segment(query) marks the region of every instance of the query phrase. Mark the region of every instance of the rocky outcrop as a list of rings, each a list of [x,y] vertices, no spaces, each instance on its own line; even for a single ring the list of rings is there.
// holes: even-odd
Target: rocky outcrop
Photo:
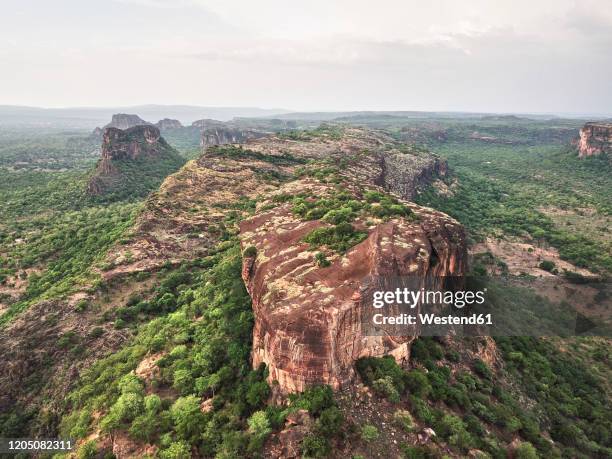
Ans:
[[[263,132],[230,127],[213,127],[202,130],[202,132],[200,145],[204,148],[215,145],[234,144],[239,144],[244,143],[250,140],[266,136],[268,134]]]
[[[444,214],[403,201],[415,218],[398,217],[387,220],[360,215],[352,224],[355,230],[366,233],[365,240],[341,255],[326,248],[313,249],[303,239],[312,230],[331,226],[320,219],[302,220],[292,210],[292,203],[272,198],[259,202],[257,215],[243,221],[239,227],[243,248],[251,247],[256,256],[243,258],[243,278],[252,299],[255,316],[252,358],[254,367],[266,362],[270,381],[277,381],[281,393],[300,391],[312,384],[327,384],[339,389],[354,380],[354,362],[360,357],[392,355],[400,362],[409,358],[409,345],[416,335],[399,337],[380,332],[377,336],[367,336],[362,327],[362,315],[370,277],[375,276],[401,277],[411,275],[429,288],[440,288],[446,276],[460,276],[465,273],[467,260],[464,230],[460,224]],[[365,190],[372,189],[389,192],[404,199],[412,197],[420,185],[447,171],[445,162],[423,151],[413,152],[382,133],[347,128],[341,137],[314,138],[307,142],[272,138],[260,139],[247,144],[249,148],[264,154],[283,154],[337,165],[343,190],[349,193],[354,201],[363,202]],[[307,177],[284,184],[278,191],[279,196],[295,196],[332,197],[337,191],[333,184]],[[330,266],[318,264],[316,257],[318,251],[325,253]]]
[[[161,130],[165,130],[178,129],[183,127],[183,126],[179,120],[173,119],[165,118],[161,120],[159,120],[156,124],[155,122],[155,126]]]
[[[257,200],[256,213],[241,223],[239,228],[242,247],[254,246],[257,256],[244,258],[243,279],[252,298],[255,315],[252,360],[255,367],[264,361],[269,367],[270,381],[277,380],[281,392],[300,390],[310,384],[326,383],[338,388],[351,383],[354,377],[353,363],[358,357],[391,354],[400,361],[408,358],[412,336],[362,336],[360,313],[365,278],[372,275],[417,275],[438,284],[446,275],[461,275],[466,268],[465,239],[462,227],[447,215],[403,201],[417,218],[398,217],[385,220],[368,216],[359,217],[352,225],[367,234],[366,239],[341,255],[322,248],[332,265],[323,268],[314,261],[316,252],[301,240],[310,230],[330,226],[320,219],[303,221],[292,212],[292,204],[273,197],[304,193],[320,196],[337,192],[334,184],[323,179],[296,177],[297,168],[312,164],[337,171],[341,187],[357,201],[362,201],[364,189],[374,189],[406,199],[412,197],[420,185],[445,171],[446,163],[427,152],[411,150],[382,132],[345,128],[340,132],[319,133],[305,141],[273,136],[250,140],[240,149],[229,147],[211,147],[196,161],[191,161],[177,173],[167,178],[157,193],[150,196],[130,239],[109,252],[104,278],[145,270],[153,270],[167,263],[203,256],[218,243],[229,212],[236,212],[227,204],[244,200]],[[131,253],[128,261],[122,257],[125,252]]]
[[[321,220],[302,221],[293,214],[289,203],[261,213],[240,224],[241,239],[244,247],[255,246],[257,257],[244,259],[243,279],[252,298],[255,320],[252,357],[254,367],[266,362],[270,381],[277,381],[282,392],[300,391],[312,384],[328,384],[335,388],[341,388],[354,379],[354,362],[360,357],[392,355],[400,362],[408,359],[410,343],[415,336],[394,337],[386,335],[366,336],[362,327],[362,316],[365,306],[367,279],[371,276],[414,276],[424,283],[418,287],[441,288],[445,276],[459,276],[465,273],[466,257],[465,235],[462,227],[447,215],[411,204],[407,204],[417,216],[416,220],[405,218],[395,218],[388,221],[376,220],[370,227],[364,219],[353,223],[357,229],[367,232],[367,238],[343,255],[327,253],[330,266],[320,267],[315,258],[316,251],[303,241],[304,236],[314,229],[330,226]],[[307,192],[317,196],[325,196],[334,192],[333,186],[306,179],[283,186],[280,193],[294,195]],[[351,191],[355,200],[362,199],[356,187]]]
[[[114,128],[124,130],[137,126],[146,125],[150,125],[152,124],[142,119],[136,114],[126,114],[120,113],[112,115],[111,122],[102,127],[96,127],[93,131],[91,135],[94,137],[101,137],[103,134],[106,128]]]
[[[586,157],[605,153],[612,154],[612,122],[588,122],[581,128],[577,142],[577,148],[579,153],[579,157]]]
[[[88,193],[93,195],[100,194],[117,184],[121,178],[121,172],[118,164],[127,161],[137,161],[170,158],[176,161],[179,166],[182,162],[176,151],[161,137],[159,129],[152,125],[142,125],[123,130],[112,127],[105,128],[102,138],[101,157],[88,183],[87,188]]]
[[[147,125],[152,124],[142,119],[136,114],[125,114],[122,113],[118,114],[114,114],[110,123],[104,126],[105,129],[110,127],[125,130],[136,126]]]

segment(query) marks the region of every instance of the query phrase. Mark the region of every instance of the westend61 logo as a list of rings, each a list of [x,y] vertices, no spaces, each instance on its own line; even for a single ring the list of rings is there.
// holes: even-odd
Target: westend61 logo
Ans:
[[[472,276],[454,277],[416,276],[370,276],[363,279],[359,300],[362,334],[369,336],[443,336],[452,335],[489,336],[612,336],[612,322],[609,311],[612,311],[612,288],[608,279],[587,279],[579,284],[559,288],[557,279],[553,276],[549,278],[523,278],[517,279],[507,276]],[[590,310],[602,311],[596,322],[581,312]]]

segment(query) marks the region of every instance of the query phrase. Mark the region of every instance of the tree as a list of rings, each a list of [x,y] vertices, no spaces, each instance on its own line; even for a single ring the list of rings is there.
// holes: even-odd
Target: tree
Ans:
[[[178,398],[171,407],[170,411],[177,434],[184,439],[188,440],[197,435],[202,431],[203,415],[200,410],[199,399],[193,395]]]

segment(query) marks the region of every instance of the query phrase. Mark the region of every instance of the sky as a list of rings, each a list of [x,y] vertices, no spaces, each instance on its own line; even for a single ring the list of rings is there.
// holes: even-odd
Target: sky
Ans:
[[[612,114],[612,9],[610,0],[375,0],[39,0],[1,0],[0,19],[0,104],[54,107],[83,106],[123,106],[145,104],[182,104],[212,106],[252,106],[306,111],[323,110],[413,110],[523,113]]]

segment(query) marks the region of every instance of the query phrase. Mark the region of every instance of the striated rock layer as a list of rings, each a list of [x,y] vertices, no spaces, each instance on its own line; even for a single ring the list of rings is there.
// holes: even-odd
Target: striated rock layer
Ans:
[[[321,219],[302,220],[292,212],[292,202],[284,202],[283,196],[331,197],[339,191],[333,181],[302,178],[282,185],[276,193],[278,197],[261,200],[255,215],[239,224],[242,248],[254,247],[255,257],[244,257],[243,278],[252,299],[255,316],[252,357],[254,368],[263,362],[269,367],[269,382],[276,381],[281,392],[301,391],[310,384],[327,384],[339,389],[354,379],[354,362],[361,357],[393,355],[400,363],[409,357],[409,345],[414,336],[363,336],[361,317],[367,279],[371,276],[417,276],[424,287],[441,288],[445,276],[460,276],[465,273],[467,260],[464,230],[459,223],[442,213],[404,201],[404,205],[411,209],[413,217],[377,218],[361,215],[352,223],[355,230],[367,233],[366,239],[341,255],[323,247],[310,247],[303,239],[311,230],[331,226]],[[342,135],[294,141],[276,137],[248,142],[248,148],[266,155],[289,155],[338,166],[341,180],[340,189],[350,193],[355,201],[363,202],[365,190],[387,191],[403,199],[410,199],[421,185],[446,171],[446,163],[432,155],[408,150],[383,133],[346,128]],[[320,267],[315,258],[318,251],[324,252],[331,265]]]
[[[409,345],[414,337],[362,336],[361,320],[365,283],[368,276],[418,276],[422,283],[421,287],[441,287],[445,276],[459,276],[465,273],[466,253],[464,230],[458,223],[444,214],[412,204],[407,204],[417,216],[417,220],[396,217],[388,221],[375,220],[369,228],[362,219],[353,223],[357,229],[367,231],[367,239],[349,250],[342,256],[329,254],[330,267],[319,267],[315,259],[316,251],[303,241],[304,236],[313,229],[329,225],[320,220],[302,221],[291,212],[291,204],[287,203],[243,221],[240,227],[244,247],[253,246],[258,250],[256,258],[244,258],[243,278],[252,297],[255,320],[252,357],[254,368],[263,362],[268,365],[271,381],[277,381],[282,392],[302,391],[308,385],[324,383],[340,389],[354,378],[354,362],[360,357],[393,355],[399,363],[409,357]],[[308,191],[323,197],[334,189],[307,178],[281,187],[281,192],[294,194]],[[352,189],[355,199],[361,199],[359,189]]]
[[[579,153],[579,157],[584,157],[602,154],[603,153],[612,153],[612,123],[596,122],[589,122],[584,125],[579,134],[579,138],[577,142],[577,146]]]

